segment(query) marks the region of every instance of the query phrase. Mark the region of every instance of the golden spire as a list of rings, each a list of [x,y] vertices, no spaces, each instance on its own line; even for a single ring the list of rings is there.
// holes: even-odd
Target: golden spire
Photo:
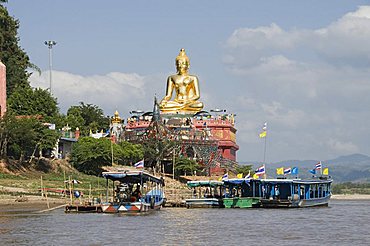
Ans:
[[[117,110],[116,110],[114,114],[114,117],[112,119],[112,123],[121,123],[121,119]]]
[[[180,51],[179,55],[176,57],[176,61],[180,60],[184,60],[188,63],[186,64],[190,64],[190,60],[189,60],[188,56],[187,56],[184,48],[183,47]]]

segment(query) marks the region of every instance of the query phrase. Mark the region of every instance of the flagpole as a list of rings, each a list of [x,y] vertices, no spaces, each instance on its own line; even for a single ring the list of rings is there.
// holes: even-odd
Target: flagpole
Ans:
[[[265,164],[266,156],[266,147],[267,143],[266,145],[267,141],[267,128],[266,130],[266,134],[264,144],[264,155],[263,162],[265,169],[264,179],[268,178],[267,177],[266,172],[266,162]]]
[[[266,145],[267,139],[267,133],[265,137],[264,140],[265,138],[264,145],[264,155],[263,162],[265,165],[266,153],[266,147],[267,143]]]

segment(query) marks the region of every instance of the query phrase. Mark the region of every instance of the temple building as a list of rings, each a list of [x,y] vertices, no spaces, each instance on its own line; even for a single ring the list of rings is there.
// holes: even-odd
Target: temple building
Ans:
[[[112,139],[113,142],[116,142],[119,138],[120,140],[122,133],[123,135],[123,123],[121,119],[117,110],[115,111],[113,118],[112,116],[110,127],[110,135]]]
[[[175,65],[178,73],[168,76],[165,96],[158,104],[155,98],[154,108],[152,112],[132,111],[133,113],[127,120],[124,132],[122,136],[126,141],[137,142],[147,141],[148,138],[158,138],[175,140],[177,144],[176,150],[182,155],[193,159],[202,164],[207,171],[209,175],[222,173],[227,169],[236,164],[236,153],[239,148],[236,141],[235,114],[226,113],[226,110],[210,110],[211,113],[203,110],[204,105],[200,100],[200,95],[199,80],[197,76],[189,74],[190,61],[186,54],[185,50],[181,49],[179,54],[176,58]],[[172,164],[171,156],[168,156],[161,160],[171,166]]]

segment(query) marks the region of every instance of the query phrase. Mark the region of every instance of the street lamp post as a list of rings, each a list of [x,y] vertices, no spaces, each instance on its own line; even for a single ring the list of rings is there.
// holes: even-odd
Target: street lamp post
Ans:
[[[50,77],[49,86],[50,94],[52,94],[52,50],[53,46],[57,44],[55,41],[54,41],[48,40],[50,41],[45,41],[44,43],[47,47],[48,45],[49,51],[49,63]]]

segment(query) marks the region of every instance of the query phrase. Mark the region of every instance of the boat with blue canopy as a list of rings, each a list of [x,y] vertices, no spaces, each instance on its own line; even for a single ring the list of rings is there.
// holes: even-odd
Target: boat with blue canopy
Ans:
[[[262,196],[260,203],[261,207],[268,208],[284,208],[305,207],[328,206],[331,195],[331,184],[333,180],[323,177],[319,177],[321,178],[307,180],[295,179],[262,179],[260,185]]]
[[[122,172],[103,172],[102,175],[106,179],[107,185],[106,198],[107,196],[106,202],[101,204],[102,212],[107,213],[117,213],[140,212],[146,212],[152,210],[158,210],[165,204],[164,187],[164,179],[156,177],[144,171],[124,171]],[[109,181],[112,181],[112,193],[113,195],[108,202],[109,192]]]
[[[192,190],[192,198],[186,199],[185,202],[187,208],[219,208],[223,207],[222,198],[221,196],[223,183],[222,181],[208,180],[203,180],[199,181],[188,181],[187,184],[188,188]]]
[[[259,202],[261,197],[261,194],[259,190],[259,181],[251,179],[240,179],[237,178],[233,179],[228,179],[224,180],[224,184],[225,192],[224,196],[223,201],[225,208],[248,208],[255,207],[259,206]]]

